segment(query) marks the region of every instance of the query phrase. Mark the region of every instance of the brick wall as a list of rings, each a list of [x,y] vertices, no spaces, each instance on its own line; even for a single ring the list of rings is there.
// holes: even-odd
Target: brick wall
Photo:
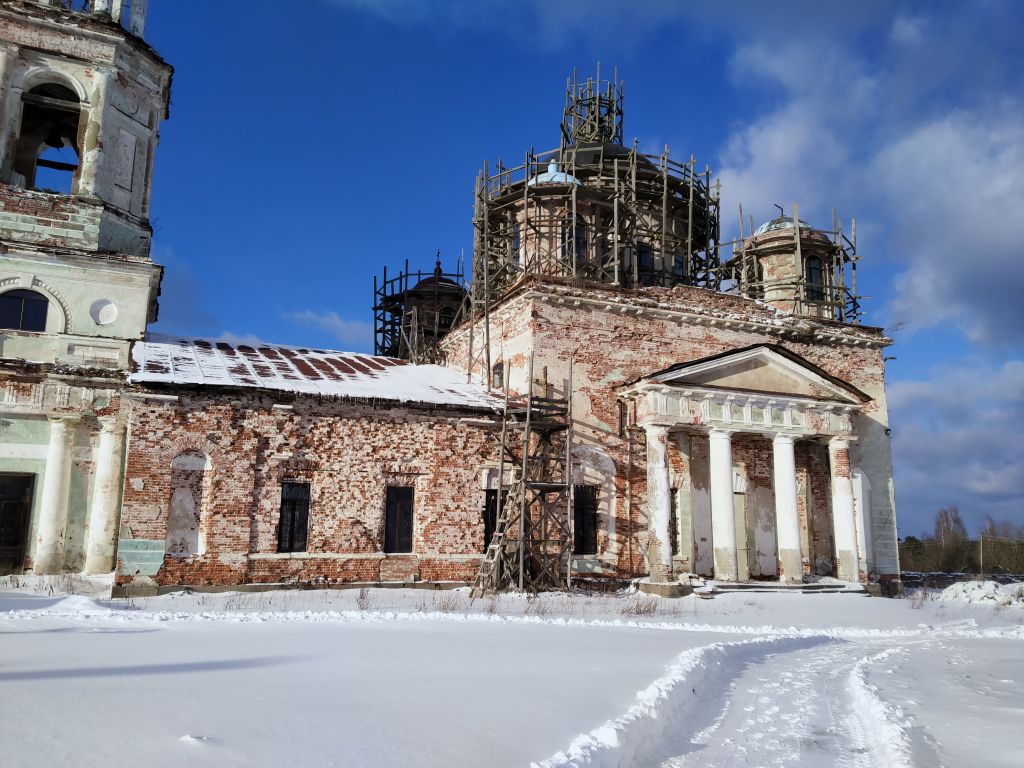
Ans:
[[[302,397],[284,409],[259,394],[180,393],[179,402],[134,402],[121,522],[123,538],[164,540],[173,480],[170,462],[180,453],[197,452],[210,456],[209,482],[200,519],[206,549],[200,554],[184,558],[167,557],[155,580],[163,584],[184,584],[296,581],[356,581],[470,578],[482,549],[483,469],[496,460],[499,424],[489,414],[380,405],[363,405]],[[390,483],[415,487],[413,556],[382,556],[386,486]],[[305,553],[279,554],[277,549],[282,481],[310,483],[308,542]]]
[[[100,223],[103,210],[101,206],[80,202],[74,198],[45,192],[30,191],[0,184],[0,239],[52,247],[96,250],[99,246]]]

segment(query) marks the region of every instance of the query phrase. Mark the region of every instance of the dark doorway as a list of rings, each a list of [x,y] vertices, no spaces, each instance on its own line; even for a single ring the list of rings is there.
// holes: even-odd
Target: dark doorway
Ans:
[[[483,551],[486,552],[487,548],[490,544],[496,530],[497,521],[499,512],[498,493],[498,489],[485,489],[485,505],[483,513],[484,529],[484,538]],[[507,496],[507,492],[501,494],[501,502],[503,505]]]
[[[574,520],[574,555],[597,555],[598,508],[597,503],[597,486],[583,485],[575,485],[574,490],[573,506]]]
[[[384,538],[384,553],[412,553],[413,526],[414,488],[409,486],[388,486],[387,491]]]
[[[31,517],[32,497],[35,475],[0,474],[0,574],[16,572],[22,570],[26,553],[29,523]]]

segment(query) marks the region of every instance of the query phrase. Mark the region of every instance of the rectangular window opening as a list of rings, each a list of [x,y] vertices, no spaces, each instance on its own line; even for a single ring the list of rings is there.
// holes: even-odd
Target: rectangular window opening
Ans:
[[[597,555],[598,510],[597,505],[597,487],[588,485],[575,485],[574,490],[574,555]]]
[[[310,487],[308,483],[295,482],[282,482],[278,546],[278,552],[306,552],[308,534],[308,524],[310,493]]]
[[[414,488],[410,486],[387,486],[384,539],[384,553],[411,553],[413,549],[413,526]]]

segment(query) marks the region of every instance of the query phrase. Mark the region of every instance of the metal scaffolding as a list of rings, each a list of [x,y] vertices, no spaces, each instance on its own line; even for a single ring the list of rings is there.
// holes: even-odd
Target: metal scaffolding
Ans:
[[[531,354],[529,366],[530,390],[524,398],[511,400],[506,392],[499,470],[499,509],[492,538],[488,544],[472,591],[473,597],[504,589],[533,592],[568,589],[571,585],[571,569],[573,545],[573,504],[571,478],[572,422],[571,404],[572,370],[571,361],[567,390],[562,397],[549,397],[547,382],[534,382],[534,362]],[[539,387],[544,394],[539,396],[534,390]]]
[[[404,359],[417,363],[443,363],[443,356],[439,347],[440,340],[464,318],[468,304],[466,282],[460,265],[459,271],[451,273],[442,272],[439,252],[435,268],[432,272],[410,272],[407,260],[404,270],[389,279],[386,266],[380,281],[374,276],[374,338],[375,354]]]
[[[667,146],[660,155],[644,154],[622,144],[624,86],[615,73],[612,80],[601,80],[599,68],[597,76],[580,82],[575,75],[567,81],[559,148],[543,152],[526,151],[522,163],[509,167],[500,160],[493,168],[486,162],[475,185],[471,342],[469,370],[482,361],[489,371],[489,306],[526,276],[547,276],[628,288],[687,285],[718,289],[720,284],[718,183],[712,183],[710,168],[698,169],[695,157],[683,162],[672,159]],[[482,329],[483,345],[472,337]]]
[[[845,230],[843,220],[833,208],[831,229],[814,228],[800,219],[798,206],[794,203],[792,216],[781,215],[755,230],[751,220],[745,234],[742,205],[739,209],[739,238],[721,245],[731,247],[732,255],[721,266],[721,285],[724,290],[790,307],[793,313],[850,323],[859,323],[862,312],[857,283],[857,265],[861,258],[857,249],[856,219],[851,220],[849,230]]]

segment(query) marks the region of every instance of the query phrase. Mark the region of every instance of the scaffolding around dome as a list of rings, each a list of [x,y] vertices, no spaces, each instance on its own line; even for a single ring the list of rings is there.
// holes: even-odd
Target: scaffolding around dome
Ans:
[[[410,271],[407,259],[403,270],[389,278],[386,265],[381,280],[374,276],[374,354],[408,360],[414,363],[439,363],[444,361],[437,343],[454,327],[461,322],[467,310],[467,291],[461,260],[458,271],[449,273],[443,272],[439,252],[433,272]]]
[[[858,323],[862,313],[857,283],[857,265],[860,259],[857,249],[856,219],[852,219],[848,230],[837,211],[833,208],[831,229],[814,228],[799,218],[797,205],[793,203],[791,216],[782,214],[754,229],[752,220],[745,235],[742,205],[739,210],[739,238],[730,242],[733,254],[721,267],[722,289],[767,302],[783,310],[796,314],[848,323]]]
[[[574,74],[567,84],[559,148],[543,152],[526,151],[522,163],[513,166],[485,164],[476,182],[474,214],[473,301],[491,301],[527,275],[555,276],[630,288],[684,284],[709,287],[718,287],[718,193],[708,166],[700,170],[694,157],[682,162],[672,159],[667,146],[660,155],[645,154],[622,144],[623,86],[615,74],[612,81],[601,80],[599,75],[580,83]]]

